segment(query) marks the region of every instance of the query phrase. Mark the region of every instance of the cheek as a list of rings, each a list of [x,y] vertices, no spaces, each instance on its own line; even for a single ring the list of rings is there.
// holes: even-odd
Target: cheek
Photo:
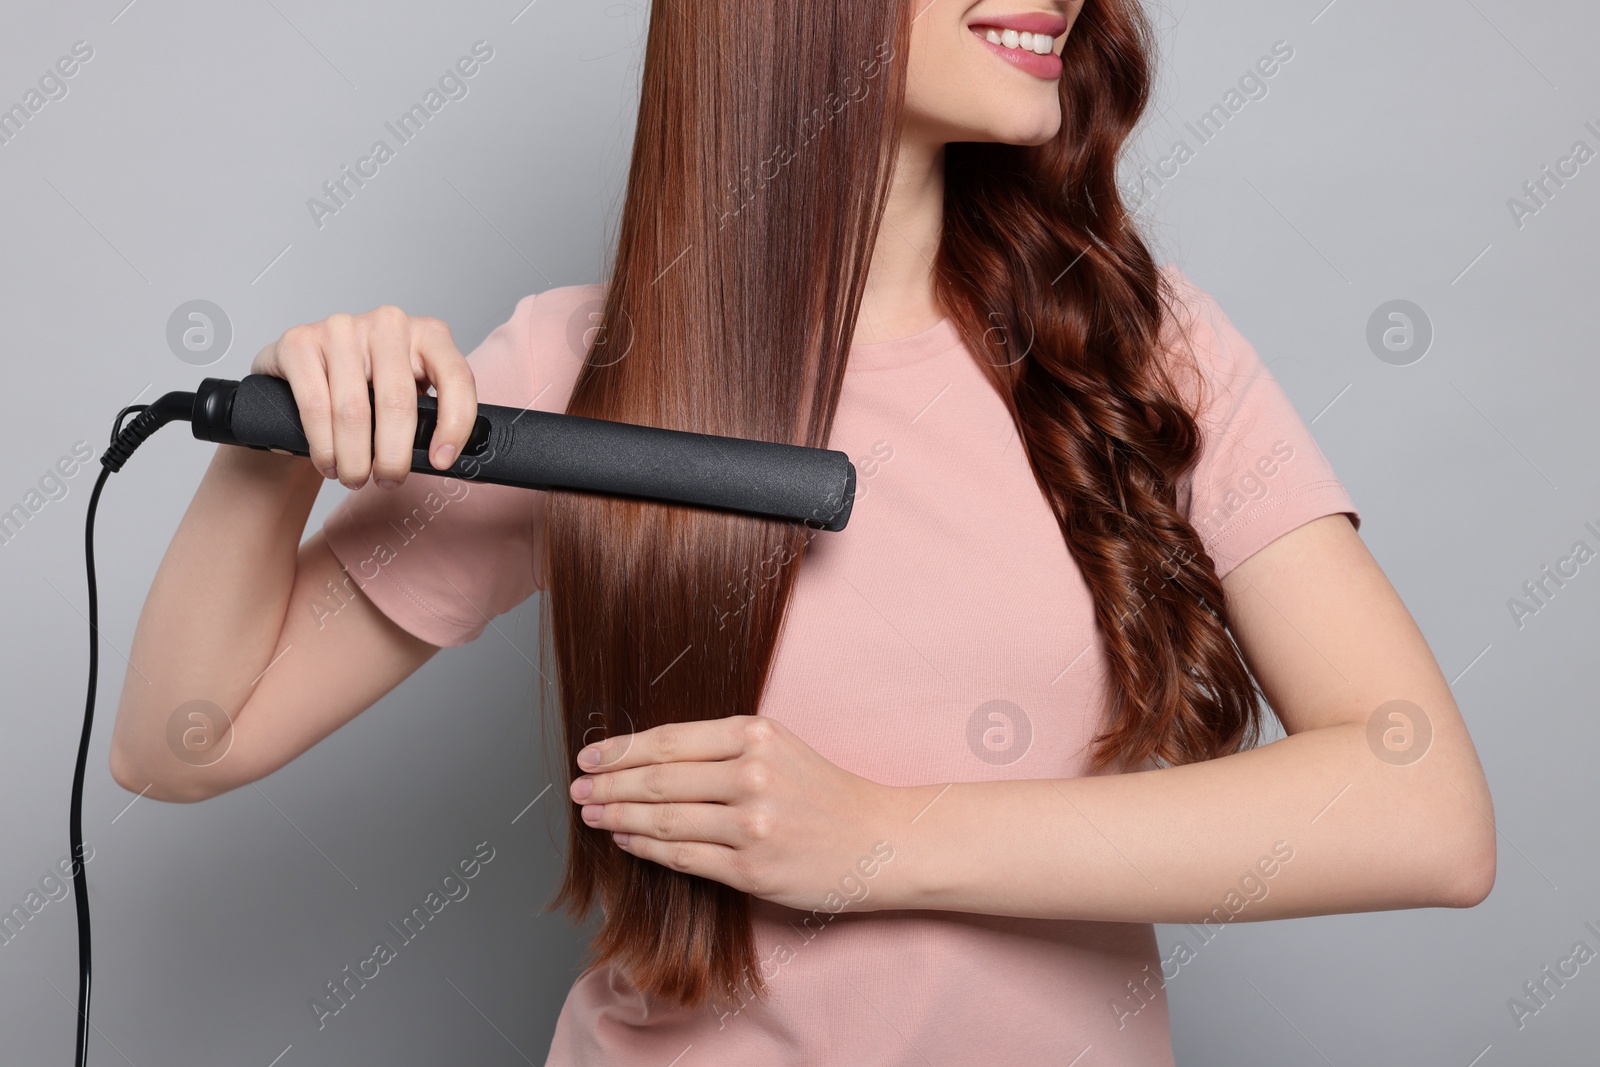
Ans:
[[[971,106],[972,86],[964,79],[957,63],[936,64],[935,57],[929,56],[926,65],[914,65],[908,70],[906,92],[906,110],[908,115],[938,121],[950,121],[958,118]]]
[[[946,34],[934,34],[914,25],[909,48],[906,77],[906,103],[908,110],[914,109],[920,112],[935,112],[939,108],[942,91],[946,89],[953,59]]]

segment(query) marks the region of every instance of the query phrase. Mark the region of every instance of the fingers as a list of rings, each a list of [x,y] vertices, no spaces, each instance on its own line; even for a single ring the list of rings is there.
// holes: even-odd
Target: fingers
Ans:
[[[617,736],[587,747],[578,756],[579,766],[586,770],[610,771],[670,761],[704,761],[733,759],[770,741],[777,727],[775,720],[745,715],[706,720],[664,724],[635,734]]]
[[[373,478],[383,487],[391,488],[401,483],[411,470],[417,421],[418,383],[413,373],[411,320],[397,307],[387,305],[375,309],[366,316],[367,335],[365,341],[371,368],[371,380],[374,411],[372,453]]]
[[[641,834],[615,834],[613,840],[628,853],[680,872],[714,879],[754,895],[760,895],[761,887],[750,877],[736,850],[720,844],[690,841],[660,841]]]
[[[358,351],[358,336],[353,315],[337,314],[324,320],[325,354],[332,409],[331,433],[338,477],[341,483],[352,489],[362,486],[370,477],[373,424],[369,395],[364,340]]]
[[[453,343],[447,326],[438,319],[409,316],[396,306],[384,305],[360,315],[338,313],[316,323],[294,326],[257,355],[250,372],[286,378],[293,393],[313,465],[325,475],[355,490],[373,477],[389,488],[404,482],[413,464],[420,388],[430,381],[438,390],[438,424],[428,448],[435,469],[449,469],[464,448],[478,412],[475,383],[470,365]]]
[[[610,805],[584,817],[587,824],[611,832],[613,841],[626,852],[680,872],[712,878],[755,895],[763,889],[739,851],[751,841],[742,828],[735,809],[716,804]]]
[[[616,833],[626,833],[647,836],[659,841],[696,841],[735,846],[742,844],[745,838],[738,809],[715,803],[680,803],[646,804],[615,803],[603,805],[585,805],[581,814],[586,825]]]
[[[252,373],[272,374],[288,380],[309,446],[309,456],[315,468],[332,478],[336,472],[331,426],[331,398],[324,357],[324,343],[320,323],[293,327],[260,353],[252,367]]]
[[[437,421],[432,440],[428,442],[429,460],[436,469],[448,469],[464,450],[477,414],[475,380],[470,367],[453,342],[446,324],[436,318],[414,319],[411,337],[413,355],[423,367],[437,394]]]
[[[697,761],[659,764],[618,771],[595,772],[575,781],[570,791],[574,800],[586,804],[608,804],[625,801],[657,804],[699,802],[729,803],[747,795],[750,782],[757,777],[765,781],[765,769],[757,766],[753,772],[738,761]],[[585,794],[580,782],[589,782],[589,792]]]

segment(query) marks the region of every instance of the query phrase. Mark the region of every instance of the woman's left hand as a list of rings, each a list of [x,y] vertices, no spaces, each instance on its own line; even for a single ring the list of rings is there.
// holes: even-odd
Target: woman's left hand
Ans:
[[[871,889],[887,888],[878,867],[893,860],[893,826],[906,826],[903,792],[850,773],[827,760],[776,720],[760,716],[734,716],[720,719],[667,724],[635,734],[615,736],[585,749],[578,761],[585,774],[573,782],[570,793],[588,825],[612,831],[615,842],[627,852],[677,870],[718,881],[776,903],[809,911],[823,905],[830,893],[862,892],[863,879],[874,879]],[[866,911],[889,906],[883,892],[865,892]],[[590,763],[585,754],[597,748],[598,756]]]

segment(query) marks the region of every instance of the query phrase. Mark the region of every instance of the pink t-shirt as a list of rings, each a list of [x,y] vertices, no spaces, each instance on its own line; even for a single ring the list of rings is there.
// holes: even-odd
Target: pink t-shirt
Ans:
[[[856,502],[846,530],[814,535],[801,569],[761,708],[835,764],[891,785],[1082,776],[1104,696],[1105,665],[1086,586],[1028,466],[1006,409],[947,319],[917,334],[852,349],[829,447],[846,452],[859,469]],[[806,912],[755,900],[755,928],[769,999],[729,998],[692,1011],[649,1001],[609,967],[578,977],[558,1019],[546,1067],[649,1063],[679,1067],[852,1063],[880,1067],[979,1062],[1156,1066],[1173,1063],[1159,949],[1152,924],[1046,920],[926,910],[862,911],[872,881],[859,875],[841,885],[839,911]],[[376,605],[410,633],[439,646],[463,645],[545,585],[538,558],[545,493],[413,473],[397,491],[369,484],[344,498],[324,523],[328,543]],[[1179,495],[1221,573],[1311,518],[1357,510],[1281,387],[1211,297],[1170,264],[1210,396],[1201,418],[1204,454]],[[563,412],[581,362],[583,332],[603,290],[599,284],[559,287],[528,298],[469,355],[480,402]]]

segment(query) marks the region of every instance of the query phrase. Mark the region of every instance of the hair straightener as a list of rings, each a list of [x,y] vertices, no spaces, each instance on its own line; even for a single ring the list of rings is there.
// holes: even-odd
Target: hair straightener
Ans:
[[[668,429],[479,403],[474,427],[460,456],[448,470],[435,469],[426,456],[437,420],[437,397],[419,394],[411,471],[542,490],[557,488],[739,512],[792,521],[829,532],[845,529],[853,503],[857,471],[844,452]],[[89,650],[88,696],[73,783],[69,831],[72,856],[82,857],[82,797],[97,685],[98,617],[93,548],[94,521],[100,494],[109,474],[120,470],[140,444],[168,421],[187,420],[199,440],[309,457],[310,451],[288,381],[274,376],[252,374],[239,381],[206,377],[195,392],[170,392],[148,405],[129,405],[118,414],[87,509],[85,546],[88,586]],[[76,1067],[86,1067],[90,1000],[91,948],[85,865],[79,864],[75,884],[80,970]],[[125,429],[122,421],[132,412],[139,413]]]

